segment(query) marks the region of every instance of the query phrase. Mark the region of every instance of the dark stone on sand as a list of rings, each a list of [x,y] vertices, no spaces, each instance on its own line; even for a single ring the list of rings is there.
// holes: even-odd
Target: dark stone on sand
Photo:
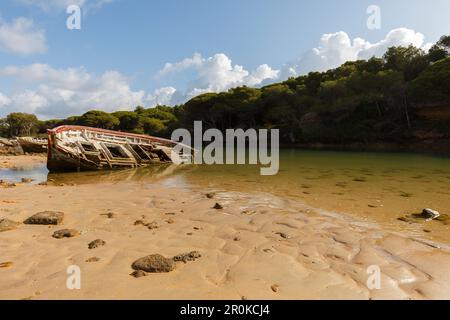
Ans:
[[[86,260],[87,263],[96,262],[100,261],[100,258],[96,257],[93,257]]]
[[[62,212],[50,211],[45,211],[36,214],[30,217],[24,221],[24,224],[41,225],[58,225],[62,223],[64,217],[64,213]]]
[[[209,200],[210,199],[214,198],[215,194],[211,192],[212,193],[207,193],[206,196]]]
[[[198,251],[192,251],[192,252],[180,254],[173,257],[173,261],[178,262],[182,262],[186,263],[189,261],[194,261],[202,256],[201,255]]]
[[[132,263],[132,268],[137,271],[142,271],[152,273],[165,273],[170,272],[174,270],[176,266],[174,259],[169,259],[159,254],[152,254],[141,258]]]
[[[16,229],[17,229],[20,224],[21,223],[17,222],[7,219],[0,219],[0,232],[10,231]]]
[[[438,212],[434,210],[430,209],[424,209],[422,213],[417,213],[403,216],[398,218],[397,220],[405,222],[412,224],[413,223],[420,223],[424,221],[428,222],[435,221],[439,222],[445,225],[450,225],[450,216],[446,214],[441,214]]]
[[[213,208],[214,209],[219,210],[223,209],[223,206],[218,203],[216,203]]]
[[[130,275],[136,278],[144,277],[147,276],[147,273],[141,270],[137,270],[133,272]]]
[[[34,181],[34,179],[28,178],[24,178],[26,177],[22,178],[21,177],[21,182],[24,183],[30,183]]]
[[[52,237],[57,239],[68,238],[74,237],[80,235],[80,233],[78,230],[72,229],[64,229],[62,230],[56,231],[54,232]]]
[[[432,220],[438,218],[440,215],[441,214],[437,211],[431,209],[425,208],[427,209],[423,209],[422,214],[423,218],[427,219],[428,220]]]
[[[88,248],[91,249],[93,249],[106,245],[106,242],[100,239],[97,239],[93,241],[88,244]]]

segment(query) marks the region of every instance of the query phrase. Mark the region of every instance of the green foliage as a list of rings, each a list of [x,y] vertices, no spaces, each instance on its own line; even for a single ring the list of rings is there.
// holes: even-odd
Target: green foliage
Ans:
[[[12,113],[7,116],[6,121],[6,125],[8,128],[8,133],[10,137],[19,136],[30,136],[36,133],[38,128],[39,122],[36,116],[32,114],[22,113]]]
[[[428,59],[423,50],[422,50],[411,45],[407,47],[392,47],[388,49],[384,56],[385,64],[385,68],[390,70],[399,71],[403,72],[406,81],[410,81],[417,77],[428,65]]]
[[[444,59],[450,56],[450,35],[446,35],[448,36],[442,36],[438,42],[430,48],[428,55],[428,57],[429,61],[434,62]]]
[[[112,129],[120,125],[120,120],[112,114],[107,113],[103,111],[93,110],[94,111],[89,111],[84,114],[78,119],[78,123],[82,125],[100,128],[107,129]]]
[[[413,81],[409,90],[412,97],[416,103],[430,104],[443,103],[450,103],[450,57],[438,61],[428,67],[418,78]]]
[[[202,121],[203,129],[216,128],[223,130],[230,128],[280,128],[281,140],[285,143],[310,142],[343,143],[394,140],[409,138],[414,130],[426,130],[428,125],[443,133],[450,133],[450,128],[442,124],[438,126],[422,120],[415,114],[416,109],[450,102],[450,36],[445,36],[426,54],[416,47],[390,47],[382,58],[372,58],[366,61],[362,60],[345,63],[339,67],[325,72],[314,72],[260,88],[237,87],[221,93],[206,93],[195,97],[184,104],[175,107],[161,106],[150,108],[139,106],[133,111],[118,111],[110,114],[102,111],[90,111],[79,117],[72,117],[62,120],[50,120],[40,123],[33,115],[14,114],[0,122],[0,134],[5,132],[9,135],[25,134],[32,133],[34,129],[43,132],[48,128],[64,124],[76,124],[159,136],[169,138],[173,130],[180,127],[192,129],[194,121]]]

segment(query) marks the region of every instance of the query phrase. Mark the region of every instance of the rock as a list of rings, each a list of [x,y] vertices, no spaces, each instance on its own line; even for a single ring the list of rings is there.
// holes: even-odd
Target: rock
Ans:
[[[21,182],[24,183],[30,183],[34,181],[34,179],[28,178],[24,178],[26,177],[22,178],[21,177]]]
[[[210,192],[212,193],[207,193],[206,196],[208,199],[211,199],[215,197],[215,193],[214,193]]]
[[[0,232],[8,231],[12,230],[17,229],[20,224],[21,223],[17,222],[7,219],[1,219],[0,222]]]
[[[279,288],[280,287],[276,284],[275,284],[271,286],[271,290],[276,293],[277,291],[278,293]]]
[[[141,270],[137,270],[132,273],[130,275],[136,278],[144,277],[147,276],[147,273]]]
[[[85,260],[85,262],[89,263],[93,262],[96,262],[100,261],[100,258],[96,257],[91,257],[93,258],[88,258],[90,259]]]
[[[88,248],[91,249],[93,249],[106,245],[106,242],[100,239],[97,239],[93,241],[88,244]]]
[[[14,262],[8,261],[6,262],[0,263],[0,268],[7,268],[12,267],[13,263]]]
[[[62,212],[50,211],[45,211],[36,214],[30,217],[24,221],[24,224],[43,225],[58,225],[62,223],[64,217],[64,213]]]
[[[216,203],[213,208],[214,209],[219,210],[223,209],[223,206],[218,203]]]
[[[434,210],[430,209],[424,209],[421,214],[417,213],[413,214],[404,216],[403,217],[399,217],[398,220],[412,224],[413,223],[419,223],[423,221],[423,220],[428,221],[432,221],[432,220],[440,222],[444,224],[444,225],[448,225],[450,221],[450,216],[443,214],[442,215],[438,212]]]
[[[108,219],[111,219],[115,217],[114,213],[110,212],[107,213],[103,214],[100,215],[106,216]]]
[[[166,222],[166,223],[170,224],[174,224],[176,222],[174,220],[170,218],[171,219],[167,219]]]
[[[152,273],[165,273],[170,272],[174,270],[176,266],[174,259],[169,259],[159,254],[153,254],[139,259],[132,263],[132,268],[137,271],[142,271]]]
[[[430,221],[431,220],[433,220],[439,217],[440,217],[440,213],[437,211],[430,209],[427,208],[423,210],[422,213],[423,218],[424,218]]]
[[[78,230],[72,229],[65,229],[57,231],[54,232],[52,237],[57,238],[55,239],[69,238],[74,237],[80,235],[80,233]]]
[[[173,260],[176,262],[182,262],[186,263],[189,261],[194,261],[202,256],[201,255],[198,251],[192,251],[192,252],[180,254],[173,257]]]

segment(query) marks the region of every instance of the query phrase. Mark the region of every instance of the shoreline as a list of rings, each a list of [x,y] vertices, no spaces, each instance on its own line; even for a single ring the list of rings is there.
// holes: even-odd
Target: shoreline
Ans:
[[[407,144],[401,143],[384,141],[365,143],[323,143],[319,142],[305,143],[281,144],[281,147],[287,149],[296,149],[332,151],[357,152],[394,153],[411,153],[440,156],[450,157],[450,139],[442,139],[438,140],[414,140]]]
[[[20,224],[17,229],[0,233],[2,256],[0,263],[11,262],[10,266],[0,269],[0,299],[263,299],[450,299],[450,275],[441,271],[450,268],[450,251],[446,248],[437,248],[434,244],[410,238],[382,229],[379,225],[358,220],[353,217],[329,216],[295,201],[265,193],[235,192],[203,188],[162,176],[151,183],[135,181],[93,184],[67,185],[34,185],[20,184],[13,188],[3,188],[0,203],[0,217],[20,222],[40,211],[51,210],[65,212],[63,225],[49,227]],[[202,256],[194,262],[176,263],[175,271],[136,278],[130,276],[133,261],[150,254],[160,254],[167,257],[197,250]],[[81,290],[68,290],[65,286],[68,275],[65,270],[71,265],[79,265],[82,273]],[[378,265],[381,270],[381,290],[367,289],[367,267]],[[56,239],[52,237],[53,232],[68,228],[78,230],[80,234],[72,238]],[[96,239],[103,239],[107,244],[91,251],[87,244]],[[140,220],[148,221],[152,228],[135,223]],[[215,203],[219,203],[223,209],[214,209]]]

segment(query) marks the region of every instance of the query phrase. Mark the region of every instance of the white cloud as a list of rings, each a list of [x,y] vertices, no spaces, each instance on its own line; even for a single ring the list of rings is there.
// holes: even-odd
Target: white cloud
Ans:
[[[173,87],[164,87],[162,88],[156,89],[154,92],[146,97],[146,101],[150,106],[163,105],[168,105],[172,103],[172,101],[173,97],[177,90]]]
[[[276,70],[266,64],[262,64],[252,71],[233,63],[227,55],[221,53],[205,58],[199,53],[175,63],[167,63],[156,76],[161,82],[169,75],[192,79],[183,90],[178,90],[176,86],[166,85],[150,93],[132,90],[129,79],[117,71],[108,71],[99,76],[89,72],[82,67],[76,68],[56,69],[46,64],[34,64],[20,67],[14,66],[0,68],[0,77],[5,78],[17,79],[21,86],[22,90],[13,85],[15,92],[0,93],[0,114],[16,111],[33,112],[42,118],[63,117],[70,115],[78,115],[88,110],[95,109],[110,111],[133,109],[137,104],[149,107],[157,105],[173,105],[182,103],[197,95],[208,92],[221,92],[237,86],[261,86],[271,82],[284,80],[289,76],[294,76],[312,71],[321,71],[337,67],[347,61],[362,59],[383,55],[388,47],[413,45],[426,50],[431,44],[424,44],[424,36],[412,30],[401,28],[390,31],[383,40],[373,43],[360,38],[352,39],[344,32],[323,35],[318,46],[292,63],[285,65],[282,71]]]
[[[100,76],[96,76],[88,72],[83,68],[55,69],[48,65],[42,64],[34,64],[29,66],[19,67],[11,66],[0,69],[0,76],[16,78],[31,88],[24,91],[11,94],[5,101],[3,105],[4,112],[20,111],[35,113],[44,118],[55,117],[63,117],[73,114],[77,115],[91,109],[99,109],[107,111],[114,111],[118,109],[133,109],[135,106],[145,104],[145,91],[132,91],[128,79],[116,71],[107,71]]]
[[[175,63],[166,63],[164,67],[158,73],[159,77],[167,75],[171,73],[178,72],[188,69],[192,67],[198,67],[202,65],[203,63],[203,59],[200,53],[195,53],[192,58],[186,58],[179,62]]]
[[[265,63],[252,72],[246,70],[243,66],[237,65],[233,65],[231,59],[223,53],[219,53],[207,58],[203,58],[200,54],[196,53],[192,58],[188,58],[176,63],[166,63],[163,69],[157,73],[161,77],[168,74],[179,73],[188,70],[190,71],[195,70],[195,78],[191,83],[185,94],[185,100],[191,97],[207,92],[220,92],[234,87],[246,85],[249,86],[257,86],[263,84],[265,81],[278,79],[279,71],[273,69]]]
[[[43,53],[47,51],[46,42],[45,31],[36,29],[34,25],[33,20],[21,17],[15,19],[10,23],[5,22],[0,17],[0,49],[4,51],[25,55],[37,53]]]
[[[374,56],[379,57],[383,55],[389,47],[396,46],[407,46],[412,45],[425,50],[429,49],[430,45],[424,43],[424,35],[418,32],[405,28],[398,28],[389,32],[384,39],[378,42],[372,43],[361,38],[356,38],[352,40],[348,34],[342,31],[330,34],[325,34],[320,38],[319,46],[311,50],[296,61],[285,66],[282,73],[284,77],[298,75],[307,73],[311,71],[324,71],[330,69],[335,68],[348,61],[353,61],[361,59],[368,59]]]

